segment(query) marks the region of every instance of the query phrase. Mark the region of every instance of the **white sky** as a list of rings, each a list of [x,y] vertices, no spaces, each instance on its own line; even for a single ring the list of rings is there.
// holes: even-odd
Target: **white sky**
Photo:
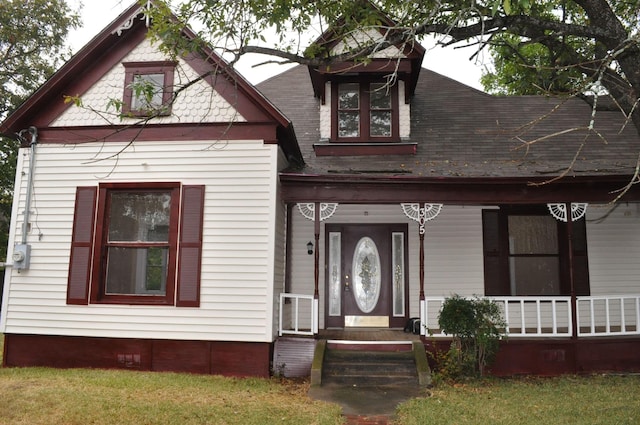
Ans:
[[[73,8],[78,8],[79,4],[84,3],[81,10],[82,28],[71,33],[69,40],[75,52],[80,49],[121,13],[133,4],[134,0],[69,0],[69,5]],[[461,49],[434,47],[429,47],[422,66],[481,90],[479,81],[482,71],[482,65],[471,62],[469,58],[476,51],[473,47]],[[255,56],[251,58],[243,59],[238,65],[239,72],[251,82],[255,84],[275,74],[284,71],[284,67],[277,65],[262,66],[255,68],[251,67],[255,63],[259,63],[265,60]]]

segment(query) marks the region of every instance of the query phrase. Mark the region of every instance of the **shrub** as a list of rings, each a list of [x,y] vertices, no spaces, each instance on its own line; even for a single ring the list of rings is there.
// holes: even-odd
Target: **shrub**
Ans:
[[[506,326],[499,305],[488,299],[475,297],[470,299],[455,295],[444,300],[439,317],[439,325],[441,330],[453,338],[449,351],[441,359],[446,367],[445,373],[452,378],[462,375],[468,376],[477,375],[483,376],[486,366],[491,362],[499,347],[499,342],[504,336],[503,330]]]

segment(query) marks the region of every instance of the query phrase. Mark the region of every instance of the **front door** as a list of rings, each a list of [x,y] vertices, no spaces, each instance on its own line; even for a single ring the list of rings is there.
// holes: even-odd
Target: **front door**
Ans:
[[[407,281],[405,272],[406,266],[406,225],[372,224],[343,225],[327,224],[327,258],[325,318],[327,327],[404,327],[408,313]]]

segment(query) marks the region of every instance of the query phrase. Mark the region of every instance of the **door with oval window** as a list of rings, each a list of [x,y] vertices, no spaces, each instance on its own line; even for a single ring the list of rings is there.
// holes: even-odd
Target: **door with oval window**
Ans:
[[[406,321],[408,306],[406,270],[406,225],[374,224],[331,224],[327,224],[327,266],[325,316],[327,327],[403,327]]]

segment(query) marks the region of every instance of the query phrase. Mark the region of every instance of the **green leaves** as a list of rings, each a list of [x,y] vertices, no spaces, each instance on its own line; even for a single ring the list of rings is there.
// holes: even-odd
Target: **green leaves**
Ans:
[[[70,50],[64,46],[69,29],[78,27],[80,21],[78,15],[72,11],[64,0],[0,0],[0,77],[0,121],[2,120],[44,82],[70,54]],[[0,261],[5,261],[9,221],[11,214],[12,196],[17,155],[19,143],[12,139],[0,137]]]
[[[21,103],[29,94],[40,86],[57,68],[66,58],[70,57],[70,52],[64,45],[69,29],[79,26],[79,16],[72,11],[64,0],[0,0],[0,57],[4,60],[0,61],[0,120]]]
[[[441,331],[453,337],[453,342],[448,353],[441,357],[447,365],[446,367],[449,374],[461,374],[466,375],[478,372],[482,376],[485,368],[499,348],[497,343],[502,337],[503,333],[502,329],[506,327],[499,305],[486,298],[466,298],[455,295],[444,300],[438,321]],[[448,376],[452,379],[457,376]]]

